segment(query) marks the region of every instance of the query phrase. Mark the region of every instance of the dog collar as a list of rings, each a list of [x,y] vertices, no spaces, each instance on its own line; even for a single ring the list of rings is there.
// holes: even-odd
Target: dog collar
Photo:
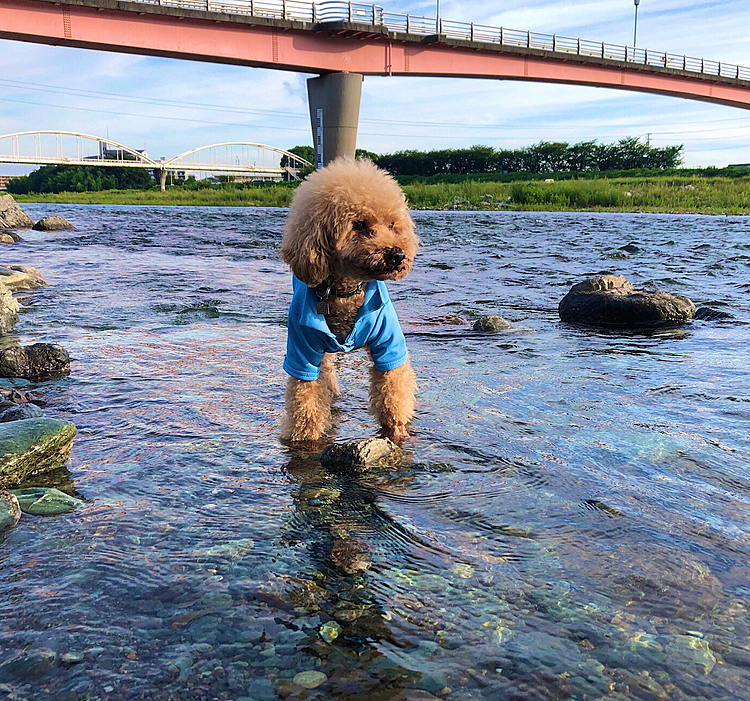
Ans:
[[[325,282],[315,288],[314,287],[316,294],[320,300],[331,298],[348,298],[353,296],[362,292],[366,282],[362,281],[354,289],[348,292],[342,292],[329,282]]]

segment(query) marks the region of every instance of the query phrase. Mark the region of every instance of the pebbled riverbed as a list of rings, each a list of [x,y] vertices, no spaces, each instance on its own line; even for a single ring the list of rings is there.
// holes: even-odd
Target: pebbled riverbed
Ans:
[[[71,377],[43,384],[49,416],[72,420],[79,428],[71,462],[49,482],[86,501],[76,513],[47,518],[27,516],[0,541],[0,662],[21,655],[0,680],[0,692],[24,699],[270,700],[284,698],[422,701],[426,699],[750,699],[750,379],[750,219],[659,215],[416,212],[423,248],[411,277],[390,286],[420,381],[419,414],[401,464],[354,479],[328,474],[312,456],[282,447],[277,438],[285,379],[281,371],[290,274],[275,256],[286,211],[253,209],[27,205],[33,218],[53,213],[70,218],[78,232],[24,233],[25,242],[3,249],[7,260],[37,265],[51,285],[29,295],[17,329],[23,342],[59,341],[74,358]],[[573,283],[602,272],[621,272],[637,285],[654,285],[734,314],[735,322],[702,322],[645,335],[568,328],[557,321],[557,303]],[[342,362],[336,439],[370,436],[375,429],[366,412],[366,359],[359,353]],[[510,319],[515,328],[490,337],[470,332],[474,316],[495,313]]]

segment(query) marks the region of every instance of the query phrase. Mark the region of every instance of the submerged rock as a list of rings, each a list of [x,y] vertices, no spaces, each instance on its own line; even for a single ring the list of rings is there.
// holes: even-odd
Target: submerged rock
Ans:
[[[39,343],[28,346],[19,346],[8,348],[0,352],[0,376],[9,377],[17,377],[35,380],[47,379],[59,377],[69,374],[70,370],[70,360],[69,355],[63,347],[57,344]]]
[[[21,651],[0,663],[0,681],[16,681],[23,680],[36,681],[38,677],[47,674],[56,668],[57,657],[55,651],[44,648],[32,648],[27,650]]]
[[[495,315],[481,316],[474,324],[473,327],[474,331],[486,333],[494,333],[511,328],[511,324],[502,317]]]
[[[0,487],[19,483],[31,475],[51,470],[58,467],[67,461],[77,429],[73,423],[47,418],[34,418],[0,424]]]
[[[79,499],[68,495],[61,491],[54,488],[31,488],[27,489],[11,490],[13,495],[17,498],[21,512],[33,515],[57,515],[74,511],[84,503]]]
[[[17,497],[13,494],[4,490],[0,490],[0,533],[15,526],[18,522],[20,518],[21,512]]]
[[[0,423],[25,419],[42,417],[44,414],[41,408],[34,404],[27,402],[28,403],[17,404],[6,408],[0,411]]]
[[[32,219],[25,213],[10,194],[0,195],[0,229],[27,229],[32,227],[34,223]]]
[[[0,334],[6,334],[12,331],[18,319],[19,304],[8,288],[0,284]]]
[[[301,672],[295,675],[293,679],[293,683],[306,689],[315,689],[326,681],[327,681],[327,675],[322,672],[316,671],[304,671],[306,672]]]
[[[325,448],[321,455],[321,464],[330,467],[359,468],[367,467],[376,464],[393,453],[398,448],[392,441],[386,438],[371,438],[362,440],[330,445]]]
[[[13,264],[9,265],[0,266],[0,283],[12,291],[16,292],[36,289],[44,286],[47,284],[39,271],[31,266]]]
[[[40,231],[75,230],[75,227],[68,220],[60,216],[54,215],[52,216],[44,217],[33,225],[32,229]]]
[[[731,313],[707,307],[698,307],[695,314],[695,319],[699,320],[710,321],[733,319],[736,318]]]
[[[695,316],[695,307],[692,301],[685,297],[672,295],[663,291],[653,291],[637,290],[623,275],[605,275],[592,278],[584,282],[574,285],[559,304],[559,314],[562,321],[570,323],[599,327],[616,328],[632,328],[664,326],[686,322]]]

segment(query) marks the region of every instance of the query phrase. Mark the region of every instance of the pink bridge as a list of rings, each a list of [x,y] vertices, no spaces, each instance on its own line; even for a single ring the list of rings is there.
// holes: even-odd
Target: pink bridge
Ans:
[[[388,13],[378,6],[344,2],[302,2],[298,0],[66,0],[0,0],[0,38],[75,47],[295,71],[319,74],[317,89],[310,85],[311,119],[320,161],[327,161],[336,154],[354,152],[362,76],[441,76],[565,83],[663,94],[750,109],[750,69],[731,64],[602,43],[485,26]]]

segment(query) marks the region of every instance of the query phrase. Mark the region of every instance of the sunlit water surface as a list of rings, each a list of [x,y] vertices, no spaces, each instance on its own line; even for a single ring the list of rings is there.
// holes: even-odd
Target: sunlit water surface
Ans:
[[[0,692],[22,699],[326,699],[750,699],[750,476],[750,336],[750,220],[741,218],[607,214],[415,213],[423,245],[414,273],[391,287],[419,378],[419,412],[401,463],[354,478],[327,473],[313,455],[296,452],[279,443],[289,273],[276,257],[285,210],[32,205],[32,217],[55,212],[73,220],[78,232],[28,233],[3,258],[40,267],[51,285],[25,296],[27,306],[17,327],[22,342],[53,341],[67,346],[74,360],[70,378],[44,384],[48,415],[73,420],[79,429],[68,472],[55,474],[54,483],[86,501],[74,515],[25,518],[0,544],[0,657],[39,647],[57,652],[57,667],[43,676],[7,681]],[[733,313],[735,322],[702,322],[649,334],[604,333],[561,325],[556,305],[572,283],[601,272],[621,272],[637,284],[653,285]],[[344,359],[340,370],[344,394],[335,417],[335,440],[369,436],[376,430],[366,411],[366,364],[362,352]],[[475,316],[500,313],[514,324],[513,330],[485,337],[470,331]],[[322,671],[328,680],[309,692],[291,681],[303,671]]]

